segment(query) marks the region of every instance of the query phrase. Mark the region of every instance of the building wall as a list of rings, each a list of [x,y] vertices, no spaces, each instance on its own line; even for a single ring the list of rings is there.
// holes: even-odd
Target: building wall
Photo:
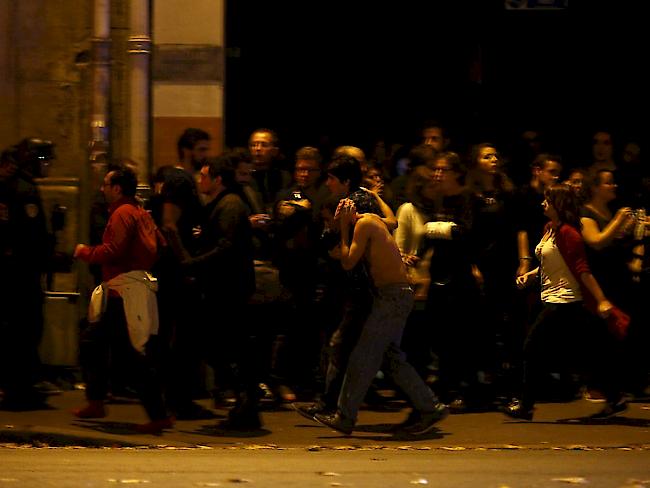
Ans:
[[[224,0],[196,0],[191,3],[191,10],[184,0],[168,0],[164,2],[154,2],[152,27],[154,47],[152,71],[153,83],[152,93],[153,101],[153,167],[177,162],[176,143],[179,136],[187,126],[200,128],[212,135],[212,153],[217,154],[223,149],[224,11]]]
[[[89,19],[91,3],[68,0],[51,1],[43,0],[7,0],[0,3],[0,145],[3,149],[25,137],[37,137],[51,140],[55,143],[58,160],[53,169],[53,174],[69,176],[77,174],[76,168],[85,157],[85,136],[82,122],[87,116],[86,95],[84,81],[86,66],[77,62],[79,53],[89,49],[90,36]]]

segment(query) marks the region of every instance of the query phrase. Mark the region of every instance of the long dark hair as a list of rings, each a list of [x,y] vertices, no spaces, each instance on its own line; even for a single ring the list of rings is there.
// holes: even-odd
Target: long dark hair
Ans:
[[[490,148],[496,150],[496,145],[489,142],[485,142],[472,146],[470,151],[468,167],[469,169],[465,184],[475,193],[481,193],[485,190],[482,187],[481,181],[478,175],[479,171],[479,159],[482,148]],[[500,192],[514,192],[514,185],[503,170],[501,162],[499,159],[498,170],[494,176],[493,183],[496,190]]]
[[[579,202],[575,193],[569,188],[563,185],[554,185],[545,190],[544,195],[549,204],[553,206],[558,215],[560,222],[571,226],[580,231],[582,227],[580,219],[579,206]]]

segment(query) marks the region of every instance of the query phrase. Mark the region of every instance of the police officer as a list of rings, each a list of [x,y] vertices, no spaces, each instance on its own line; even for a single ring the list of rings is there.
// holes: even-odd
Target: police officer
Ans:
[[[0,408],[14,410],[38,409],[45,406],[45,396],[35,388],[40,366],[38,351],[43,325],[43,293],[41,285],[41,277],[47,266],[49,250],[48,230],[39,192],[32,176],[40,176],[41,161],[34,160],[35,140],[39,144],[44,141],[28,139],[2,153],[0,163],[0,284],[0,377],[0,389],[3,393]]]

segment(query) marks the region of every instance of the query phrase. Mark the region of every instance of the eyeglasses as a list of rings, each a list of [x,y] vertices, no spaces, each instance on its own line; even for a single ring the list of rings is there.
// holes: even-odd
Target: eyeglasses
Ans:
[[[293,170],[297,173],[302,173],[306,172],[309,173],[318,172],[322,171],[320,169],[312,168],[296,168]]]

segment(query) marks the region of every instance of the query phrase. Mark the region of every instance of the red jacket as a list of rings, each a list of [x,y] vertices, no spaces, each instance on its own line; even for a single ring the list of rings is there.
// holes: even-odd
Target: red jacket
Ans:
[[[100,264],[102,268],[102,279],[107,281],[122,273],[137,270],[149,271],[157,260],[158,252],[158,244],[164,242],[151,216],[131,197],[124,197],[109,206],[109,213],[110,217],[104,232],[101,245],[82,248],[77,257],[91,264]]]
[[[585,306],[593,313],[597,314],[597,303],[594,297],[583,284],[581,278],[581,273],[591,273],[587,260],[584,242],[580,232],[572,226],[567,224],[562,224],[555,232],[555,243],[566,264],[580,286]]]

